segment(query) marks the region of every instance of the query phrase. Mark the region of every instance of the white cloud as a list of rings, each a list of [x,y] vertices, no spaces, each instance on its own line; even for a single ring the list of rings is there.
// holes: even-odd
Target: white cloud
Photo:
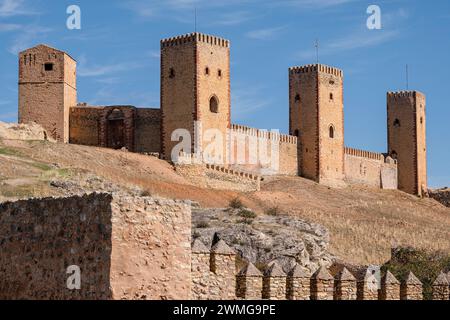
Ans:
[[[7,32],[19,30],[22,26],[18,24],[6,24],[0,23],[0,32]]]
[[[19,52],[37,44],[36,42],[43,42],[38,40],[45,36],[53,30],[49,28],[40,26],[31,25],[27,25],[22,27],[23,32],[17,35],[8,49],[9,52],[15,55],[17,55]]]
[[[357,1],[355,0],[282,0],[276,2],[276,5],[286,5],[294,7],[296,7],[304,9],[322,9],[343,5],[352,2]]]
[[[266,88],[259,86],[251,85],[246,85],[242,86],[236,86],[236,88],[246,88],[244,89],[235,89],[232,96],[233,114],[238,119],[243,118],[247,115],[265,107],[271,104],[272,101],[265,96]],[[264,99],[262,98],[264,95]]]
[[[256,30],[250,31],[246,33],[246,37],[253,39],[262,40],[271,40],[285,29],[285,27],[275,27],[273,28],[269,28]]]
[[[29,4],[25,4],[25,0],[0,0],[0,17],[8,17],[20,15],[28,15],[35,14],[37,13],[29,9]]]

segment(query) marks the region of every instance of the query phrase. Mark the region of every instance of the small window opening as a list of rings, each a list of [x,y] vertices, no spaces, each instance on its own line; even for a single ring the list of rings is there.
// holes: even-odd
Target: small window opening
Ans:
[[[423,124],[423,117],[421,117],[420,120],[420,124]]]
[[[218,77],[222,77],[222,71],[220,68],[218,71]]]
[[[299,131],[297,128],[294,132],[294,136],[299,137]]]
[[[295,102],[300,102],[300,96],[298,93],[295,97]]]
[[[218,111],[218,100],[216,96],[212,96],[210,99],[210,111],[214,113],[218,113],[219,109]]]
[[[393,124],[395,128],[396,127],[400,127],[401,125],[401,124],[399,119],[395,119]]]
[[[169,73],[169,78],[174,78],[175,76],[175,72],[174,68],[170,68]]]
[[[53,71],[53,63],[45,63],[44,66],[45,71]]]
[[[205,70],[205,75],[209,75],[210,72],[208,67],[206,67]]]
[[[330,93],[330,100],[333,100],[334,98],[333,93]]]
[[[329,129],[329,137],[333,139],[335,135],[335,134],[334,130],[335,131],[333,126],[330,126]]]
[[[391,158],[395,160],[399,159],[398,158],[398,155],[396,151],[393,150],[391,153]]]

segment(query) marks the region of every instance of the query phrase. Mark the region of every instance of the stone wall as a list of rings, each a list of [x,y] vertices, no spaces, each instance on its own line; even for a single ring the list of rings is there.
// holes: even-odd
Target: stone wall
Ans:
[[[191,291],[190,267],[191,263],[191,219],[189,203],[158,199],[134,197],[112,197],[106,193],[62,198],[33,199],[2,203],[0,209],[0,299],[188,299]],[[66,272],[70,265],[80,266],[81,272],[81,290],[69,290],[65,284],[69,276]]]
[[[221,190],[232,190],[244,192],[247,192],[260,190],[261,177],[257,175],[252,174],[215,165],[191,164],[181,164],[183,163],[192,161],[191,157],[183,159],[183,155],[179,158],[180,164],[176,165],[175,169],[180,174],[187,178],[193,184],[206,188],[211,188]]]
[[[35,199],[4,203],[0,204],[0,299],[108,299],[112,297],[111,286],[112,217],[111,202],[111,196],[104,194],[94,194],[80,197]],[[70,265],[78,265],[81,270],[81,290],[68,290],[66,283],[69,276],[66,271]]]
[[[293,136],[270,132],[263,130],[233,124],[228,133],[227,162],[232,168],[264,175],[273,175],[273,174],[298,176],[299,171],[298,144],[297,137]]]
[[[150,109],[136,108],[135,131],[135,151],[141,153],[161,153],[161,109]]]
[[[345,179],[347,183],[363,185],[386,189],[397,189],[397,162],[390,157],[386,158],[383,154],[345,147]]]
[[[72,107],[70,110],[70,143],[75,144],[91,146],[100,146],[100,121],[101,113],[103,108],[99,107],[82,107]]]
[[[251,263],[243,261],[244,267],[238,271],[236,267],[236,252],[232,249],[222,240],[210,249],[197,238],[192,244],[192,256],[191,273],[192,285],[191,300],[219,300],[228,299],[259,300],[263,299],[276,300],[417,300],[423,300],[422,284],[411,272],[401,284],[388,269],[380,280],[381,284],[372,272],[374,268],[353,268],[352,272],[344,266],[330,268],[335,274],[334,278],[327,268],[321,267],[312,276],[309,271],[297,265],[286,273],[276,261],[264,266],[264,274]],[[433,284],[433,300],[449,300],[449,284],[446,274],[442,273]]]

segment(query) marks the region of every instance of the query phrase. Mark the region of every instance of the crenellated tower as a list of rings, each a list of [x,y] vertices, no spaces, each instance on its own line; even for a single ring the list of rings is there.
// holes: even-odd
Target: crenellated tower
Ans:
[[[344,178],[344,121],[343,98],[343,72],[337,68],[318,64],[289,68],[289,76],[290,134],[298,137],[301,157],[300,164],[300,174],[304,177],[329,185],[342,185]]]
[[[426,135],[426,99],[425,95],[417,91],[403,91],[399,92],[387,92],[388,152],[391,157],[398,160],[398,185],[400,190],[421,196],[427,189],[427,158]]]
[[[162,152],[165,158],[170,160],[172,149],[180,142],[171,140],[172,133],[178,129],[185,129],[190,132],[192,140],[191,153],[194,153],[194,145],[198,147],[198,152],[202,153],[208,144],[212,141],[219,141],[219,137],[203,135],[207,129],[215,129],[212,133],[221,134],[221,152],[224,160],[226,153],[226,133],[230,125],[230,41],[217,37],[199,33],[190,34],[162,40],[161,45],[161,98],[162,120]],[[196,126],[202,138],[198,138],[194,131]]]
[[[50,47],[45,45],[39,45],[24,51],[19,54],[19,123],[26,123],[35,122],[41,125],[46,129],[50,136],[60,142],[69,143],[69,108],[77,105],[76,70],[76,61],[65,52]]]

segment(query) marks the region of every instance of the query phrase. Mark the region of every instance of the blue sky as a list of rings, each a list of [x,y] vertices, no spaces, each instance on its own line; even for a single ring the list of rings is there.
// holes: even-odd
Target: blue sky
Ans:
[[[40,43],[45,43],[69,52],[78,62],[78,100],[96,104],[131,104],[140,107],[159,107],[159,39],[194,31],[194,13],[197,6],[197,31],[224,37],[232,41],[232,117],[234,122],[260,128],[288,130],[288,67],[312,63],[316,61],[314,43],[317,37],[320,42],[320,62],[342,68],[345,74],[345,139],[348,146],[380,152],[386,152],[386,92],[406,89],[405,64],[410,68],[410,89],[420,90],[427,95],[427,106],[429,181],[431,186],[450,186],[450,104],[449,100],[450,82],[450,0],[425,1],[415,0],[366,1],[362,0],[172,0],[0,0],[0,121],[17,121],[17,52]],[[66,29],[67,7],[74,4],[80,6],[82,14],[82,30]],[[366,23],[368,6],[373,4],[381,8],[382,30],[367,30]]]

